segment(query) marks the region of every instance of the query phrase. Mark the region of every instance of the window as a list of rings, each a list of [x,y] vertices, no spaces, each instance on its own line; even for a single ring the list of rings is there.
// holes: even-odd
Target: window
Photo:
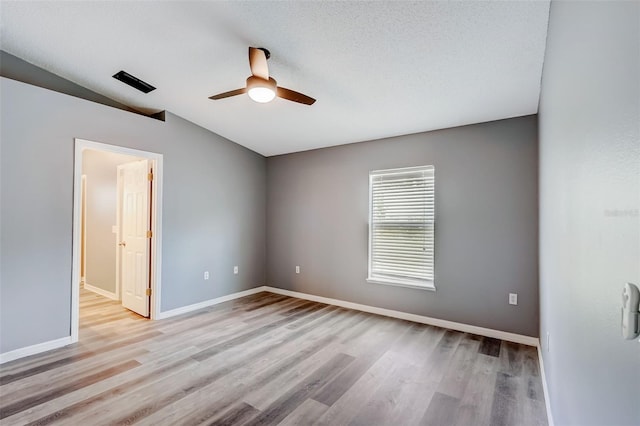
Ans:
[[[435,217],[434,194],[434,166],[423,166],[399,169],[372,171],[369,176],[370,202],[369,239],[369,265],[367,281],[377,283],[414,287],[435,290],[434,281],[434,227]]]

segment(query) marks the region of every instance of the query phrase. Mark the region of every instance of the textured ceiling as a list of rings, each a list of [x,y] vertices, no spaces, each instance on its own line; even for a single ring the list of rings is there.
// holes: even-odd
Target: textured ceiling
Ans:
[[[219,2],[197,1],[22,2],[2,1],[0,5],[1,49],[99,93],[143,111],[168,110],[266,156],[537,113],[549,7],[549,1],[337,2]],[[249,73],[247,46],[266,47],[271,51],[270,72],[280,85],[315,97],[318,101],[310,107],[278,99],[268,104],[256,104],[245,95],[213,102],[207,96],[242,87]],[[121,68],[159,88],[145,95],[110,77]]]

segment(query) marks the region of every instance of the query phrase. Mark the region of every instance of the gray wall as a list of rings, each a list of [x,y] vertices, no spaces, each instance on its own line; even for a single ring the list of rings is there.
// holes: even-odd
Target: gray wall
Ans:
[[[1,98],[0,163],[1,216],[0,221],[0,353],[70,335],[72,200],[74,137],[160,153],[164,155],[162,311],[172,309],[265,284],[265,225],[266,161],[263,157],[174,115],[168,113],[164,122],[11,80],[2,77],[0,81]],[[203,281],[203,270],[210,270],[211,280]],[[240,275],[233,275],[233,265],[240,265]]]
[[[68,80],[46,71],[7,52],[0,50],[0,76],[27,83],[95,102],[136,113],[143,114],[127,106],[81,86]]]
[[[622,340],[620,323],[621,293],[625,281],[640,284],[640,81],[640,2],[569,2],[553,1],[551,6],[540,110],[540,266],[542,350],[555,425],[640,425],[640,342]],[[546,333],[550,333],[550,346],[546,341]]]
[[[538,336],[538,282],[537,123],[535,115],[519,118],[267,158],[268,191],[267,214],[267,283],[276,287],[532,336]],[[422,165],[435,164],[436,199],[435,292],[367,283],[368,195],[368,171],[373,170]],[[508,305],[508,292],[519,293],[519,306]],[[295,275],[295,265],[301,265],[301,274]]]
[[[117,180],[117,166],[141,159],[137,157],[113,153],[90,150],[84,150],[82,172],[86,177],[86,262],[85,283],[90,285],[115,294],[116,290],[116,262],[117,234],[112,232],[112,227],[117,224],[117,197],[118,193]]]

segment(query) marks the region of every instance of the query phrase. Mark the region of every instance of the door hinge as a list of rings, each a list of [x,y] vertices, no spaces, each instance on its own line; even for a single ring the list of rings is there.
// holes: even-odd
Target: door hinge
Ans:
[[[149,181],[153,181],[153,173],[149,172],[151,173],[148,173],[148,179]]]
[[[148,230],[146,236],[147,234],[147,238],[152,238],[152,231]]]
[[[152,288],[147,288],[146,291],[146,296],[150,296],[152,292],[151,289]]]

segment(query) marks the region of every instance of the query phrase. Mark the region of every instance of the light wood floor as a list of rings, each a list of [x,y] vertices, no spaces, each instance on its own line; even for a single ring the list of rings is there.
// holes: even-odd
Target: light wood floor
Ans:
[[[295,425],[547,425],[535,348],[268,293],[261,293],[167,320],[149,321],[123,309],[119,304],[84,290],[81,295],[81,327],[79,344],[5,364],[0,369],[0,424],[126,425],[130,424],[167,425]]]

